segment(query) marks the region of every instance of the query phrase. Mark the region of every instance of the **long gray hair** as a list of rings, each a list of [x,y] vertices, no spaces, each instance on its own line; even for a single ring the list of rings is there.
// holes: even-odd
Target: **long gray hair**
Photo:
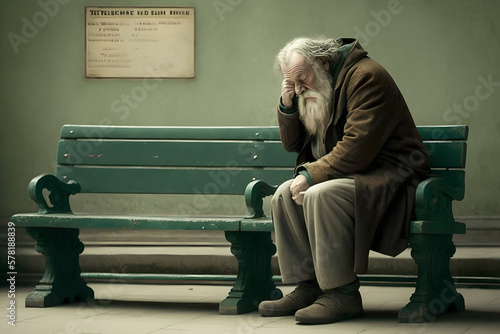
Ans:
[[[341,45],[340,39],[327,38],[323,36],[313,38],[301,37],[294,39],[285,45],[279,52],[276,57],[275,66],[274,64],[275,70],[279,71],[282,64],[288,62],[292,54],[296,52],[305,57],[311,64],[315,64],[319,58],[326,58],[330,63],[335,62],[338,58],[338,50]]]

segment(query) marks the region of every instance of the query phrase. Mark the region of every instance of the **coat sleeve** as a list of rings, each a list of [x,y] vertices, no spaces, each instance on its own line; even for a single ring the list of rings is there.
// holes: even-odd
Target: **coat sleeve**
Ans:
[[[284,147],[286,151],[291,152],[299,152],[302,148],[304,144],[305,140],[306,134],[305,128],[300,120],[298,111],[290,114],[285,113],[280,110],[280,106],[278,104],[277,111],[277,115],[280,133],[280,137]]]
[[[397,87],[388,74],[377,72],[366,72],[358,68],[346,83],[348,85],[346,91],[346,103],[347,115],[343,135],[331,152],[316,161],[304,165],[315,184],[331,179],[354,175],[366,169],[375,159],[398,123],[397,116],[398,101],[402,98]]]

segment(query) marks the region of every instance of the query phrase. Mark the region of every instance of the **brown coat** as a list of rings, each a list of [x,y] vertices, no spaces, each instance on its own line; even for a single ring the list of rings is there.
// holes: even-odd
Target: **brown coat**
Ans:
[[[354,269],[356,273],[366,273],[368,264],[368,254],[370,249],[387,255],[396,256],[407,247],[409,223],[413,210],[416,185],[427,176],[428,168],[428,153],[417,130],[411,115],[402,95],[389,73],[380,65],[368,57],[366,51],[354,39],[344,39],[344,44],[355,42],[346,58],[338,76],[334,89],[335,99],[333,115],[327,131],[325,143],[327,154],[318,160],[314,159],[311,150],[310,138],[299,119],[298,112],[294,114],[285,114],[278,109],[278,116],[281,138],[286,150],[298,152],[297,165],[306,169],[315,183],[348,176],[355,179],[355,264]]]

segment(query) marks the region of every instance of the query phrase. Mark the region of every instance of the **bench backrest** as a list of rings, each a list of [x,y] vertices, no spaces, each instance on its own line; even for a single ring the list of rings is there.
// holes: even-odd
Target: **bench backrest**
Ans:
[[[247,184],[256,179],[277,185],[292,177],[296,154],[285,152],[280,141],[278,128],[274,126],[264,127],[166,127],[130,126],[92,126],[66,125],[62,128],[57,157],[58,165],[56,175],[64,181],[74,180],[81,184],[83,193],[122,193],[221,194],[243,194]],[[417,127],[430,153],[430,163],[434,174],[444,178],[453,186],[464,190],[467,126],[423,126]]]
[[[256,179],[278,184],[292,177],[295,154],[284,152],[277,127],[201,127],[89,126],[67,125],[62,128],[57,157],[58,165],[56,175],[64,181],[74,180],[80,183],[82,193],[145,193],[160,194],[164,193],[177,194],[236,194],[243,195],[247,184]]]

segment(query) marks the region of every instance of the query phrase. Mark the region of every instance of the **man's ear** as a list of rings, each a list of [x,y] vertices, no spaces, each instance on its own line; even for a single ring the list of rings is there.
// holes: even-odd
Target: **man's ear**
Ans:
[[[320,57],[319,60],[322,66],[325,71],[328,71],[330,67],[330,62],[327,57]]]

